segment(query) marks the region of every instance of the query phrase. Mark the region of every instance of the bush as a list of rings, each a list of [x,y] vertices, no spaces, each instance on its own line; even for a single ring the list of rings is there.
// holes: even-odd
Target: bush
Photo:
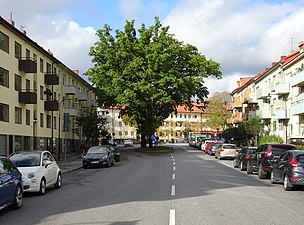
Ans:
[[[270,143],[283,143],[283,138],[279,136],[275,135],[268,135],[264,136],[259,139],[259,143],[257,144],[261,145],[259,144]]]

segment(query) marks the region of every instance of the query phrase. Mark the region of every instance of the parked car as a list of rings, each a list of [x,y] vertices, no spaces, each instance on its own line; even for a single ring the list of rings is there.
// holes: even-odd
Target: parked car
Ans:
[[[215,151],[217,147],[221,144],[223,143],[219,142],[214,142],[212,143],[211,143],[210,147],[209,145],[208,153],[210,156],[214,156],[215,155]]]
[[[235,158],[237,148],[235,144],[229,144],[223,143],[222,145],[221,143],[215,151],[215,158],[220,160],[224,158]]]
[[[133,147],[134,145],[133,141],[131,140],[125,140],[124,143],[124,147]]]
[[[37,192],[41,195],[44,195],[47,187],[53,186],[56,188],[60,188],[62,184],[62,175],[61,171],[52,155],[49,151],[28,151],[26,152],[16,152],[9,156],[12,162],[15,164],[22,174],[23,178],[23,188],[24,192]]]
[[[290,150],[297,150],[296,146],[289,144],[268,144],[270,143],[259,145],[256,151],[250,156],[247,162],[247,172],[248,174],[252,174],[254,172],[258,172],[258,177],[261,179],[265,178],[270,177],[270,174],[274,157],[278,157],[282,155],[285,151]]]
[[[83,168],[85,169],[89,167],[96,167],[105,166],[109,167],[115,164],[115,162],[114,155],[109,146],[106,146],[100,145],[98,146],[94,146],[88,149],[87,153],[83,156]]]
[[[271,175],[270,180],[272,184],[277,183],[283,183],[284,189],[288,191],[293,189],[294,187],[295,186],[300,185],[304,185],[304,151],[294,150],[290,150],[285,152],[278,158],[275,158],[273,163],[273,167],[271,171]]]
[[[116,145],[117,147],[117,143],[113,140],[108,140],[108,144],[115,147]]]
[[[206,152],[206,147],[208,144],[209,143],[214,143],[214,140],[208,139],[207,138],[201,146],[201,150],[205,152]]]
[[[22,175],[21,173],[13,163],[12,161],[5,157],[0,157],[0,210],[7,207],[11,207],[13,209],[18,209],[22,206],[23,198],[23,194]]]
[[[257,148],[255,147],[243,147],[236,155],[233,161],[233,164],[234,168],[239,168],[243,171],[246,170],[247,164],[248,159],[250,155],[251,155],[255,152]]]

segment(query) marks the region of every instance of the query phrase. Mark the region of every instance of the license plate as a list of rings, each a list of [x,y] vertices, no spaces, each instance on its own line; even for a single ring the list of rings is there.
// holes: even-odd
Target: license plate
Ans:
[[[90,163],[94,164],[98,164],[100,162],[98,161],[93,161]]]

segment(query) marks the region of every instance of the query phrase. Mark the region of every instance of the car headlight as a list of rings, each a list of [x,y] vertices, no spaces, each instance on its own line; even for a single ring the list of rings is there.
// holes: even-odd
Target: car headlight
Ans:
[[[28,178],[31,179],[35,177],[35,173],[34,172],[31,172],[28,174]]]
[[[106,155],[101,158],[103,159],[107,159],[108,157],[108,155]]]

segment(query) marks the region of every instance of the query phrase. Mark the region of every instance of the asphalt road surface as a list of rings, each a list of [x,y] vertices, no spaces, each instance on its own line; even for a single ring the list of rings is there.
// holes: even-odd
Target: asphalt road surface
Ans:
[[[44,196],[39,196],[32,194],[25,194],[23,207],[18,210],[1,210],[0,215],[0,225],[32,225],[36,224],[51,225],[173,225],[239,225],[258,225],[262,224],[269,225],[283,225],[304,224],[304,188],[299,188],[290,192],[284,191],[282,184],[271,185],[269,180],[259,180],[256,175],[248,175],[238,169],[232,168],[232,160],[218,160],[188,146],[172,145],[173,151],[169,153],[155,154],[140,153],[131,148],[125,148],[121,150],[123,161],[110,168],[82,169],[63,176],[63,186],[59,189],[48,189]]]

